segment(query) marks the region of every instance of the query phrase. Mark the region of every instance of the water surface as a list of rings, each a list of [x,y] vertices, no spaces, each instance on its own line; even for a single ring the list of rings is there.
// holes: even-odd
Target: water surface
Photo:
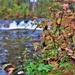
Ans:
[[[5,62],[17,63],[18,57],[20,57],[23,52],[25,49],[26,48],[28,48],[30,55],[34,53],[33,43],[36,41],[41,42],[39,40],[42,30],[41,28],[37,28],[37,29],[33,34],[33,31],[36,27],[38,25],[34,25],[34,26],[30,23],[34,21],[30,21],[26,23],[24,21],[20,21],[17,25],[17,22],[15,21],[10,21],[12,22],[8,24],[8,27],[6,23],[7,22],[9,22],[9,20],[6,21],[6,19],[4,23],[2,19],[2,21],[0,20],[1,25],[0,28],[0,65]],[[26,25],[26,29],[25,27]]]

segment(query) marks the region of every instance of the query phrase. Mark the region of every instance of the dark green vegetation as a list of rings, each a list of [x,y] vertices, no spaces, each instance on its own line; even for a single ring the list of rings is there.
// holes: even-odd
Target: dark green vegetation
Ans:
[[[22,4],[19,5],[15,4],[15,0],[12,7],[13,10],[12,11],[11,8],[6,8],[7,10],[6,9],[6,13],[8,9],[9,9],[10,13],[12,16],[11,18],[15,19],[14,18],[14,17],[17,18],[16,14],[19,14],[20,16],[25,15],[22,17],[21,18],[25,17],[23,18],[28,18],[28,14],[30,18],[31,17],[37,16],[42,17],[49,18],[51,19],[51,23],[48,21],[44,21],[38,25],[40,26],[38,27],[43,27],[43,31],[42,35],[40,39],[41,40],[41,44],[38,44],[36,41],[34,44],[34,48],[36,53],[34,55],[33,53],[32,59],[29,59],[27,58],[28,54],[28,49],[26,48],[23,55],[24,55],[23,58],[23,62],[21,66],[20,65],[20,69],[24,69],[24,70],[27,74],[28,75],[75,75],[75,14],[74,9],[75,7],[73,3],[75,2],[71,2],[73,6],[74,7],[69,8],[65,7],[65,4],[62,8],[62,4],[66,3],[65,2],[61,0],[59,0],[59,2],[55,0],[39,0],[38,8],[33,12],[32,10],[30,13],[29,7],[28,9],[29,5],[28,3],[26,4],[25,5],[22,3]],[[50,30],[48,29],[47,28],[49,24],[51,25],[51,29]],[[21,9],[21,5],[23,5],[25,6]],[[70,1],[67,1],[66,4],[67,5]],[[9,18],[8,16],[9,14],[7,13],[7,19]],[[23,12],[22,10],[22,9],[25,10]],[[13,13],[12,15],[11,10]],[[3,8],[5,9],[5,7]],[[5,11],[4,9],[3,11]],[[4,14],[6,14],[5,12]],[[23,15],[20,15],[21,14]]]

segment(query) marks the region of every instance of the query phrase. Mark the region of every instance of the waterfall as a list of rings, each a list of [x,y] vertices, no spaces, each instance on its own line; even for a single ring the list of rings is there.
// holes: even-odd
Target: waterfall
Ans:
[[[36,20],[27,20],[29,21],[25,20],[0,20],[0,31],[1,29],[4,30],[2,29],[6,30],[17,29],[34,29],[38,26],[34,23],[37,22],[37,24],[41,21],[39,20],[40,21]],[[36,30],[41,30],[43,29],[38,27]]]

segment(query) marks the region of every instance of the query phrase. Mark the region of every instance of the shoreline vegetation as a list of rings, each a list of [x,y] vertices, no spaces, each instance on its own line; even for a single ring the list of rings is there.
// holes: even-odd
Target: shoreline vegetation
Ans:
[[[52,21],[43,21],[39,24],[38,25],[38,26],[43,28],[43,31],[40,39],[41,43],[35,42],[34,45],[35,54],[33,54],[32,59],[28,59],[27,57],[28,53],[28,49],[26,47],[25,50],[23,53],[23,58],[21,58],[22,62],[20,62],[19,68],[24,70],[27,74],[28,75],[75,75],[75,0],[39,0],[38,7],[34,11],[30,10],[29,9],[29,4],[27,3],[23,3],[19,5],[16,3],[15,2],[16,2],[19,0],[16,0],[12,2],[14,2],[14,3],[13,3],[11,8],[9,7],[5,7],[8,5],[6,5],[7,3],[5,3],[4,8],[3,6],[2,8],[2,11],[0,11],[2,18],[3,19],[9,19],[7,18],[12,19],[10,18],[15,19],[15,18],[18,19],[28,18],[30,17],[34,19],[38,18],[38,16],[46,18],[48,18]],[[7,13],[2,13],[2,12],[6,12]],[[5,2],[8,2],[6,0]],[[3,1],[5,0],[1,1],[3,2]]]

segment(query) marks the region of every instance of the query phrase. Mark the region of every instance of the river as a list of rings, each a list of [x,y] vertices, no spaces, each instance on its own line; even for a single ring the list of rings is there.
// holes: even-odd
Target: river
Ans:
[[[42,28],[37,28],[35,32],[32,31],[36,28],[37,25],[32,25],[32,22],[35,22],[31,20],[0,20],[0,67],[1,67],[3,63],[7,62],[14,63],[18,63],[18,58],[21,57],[22,54],[26,47],[27,48],[28,48],[30,55],[34,53],[33,43],[36,41],[40,42],[39,39],[42,32]]]

